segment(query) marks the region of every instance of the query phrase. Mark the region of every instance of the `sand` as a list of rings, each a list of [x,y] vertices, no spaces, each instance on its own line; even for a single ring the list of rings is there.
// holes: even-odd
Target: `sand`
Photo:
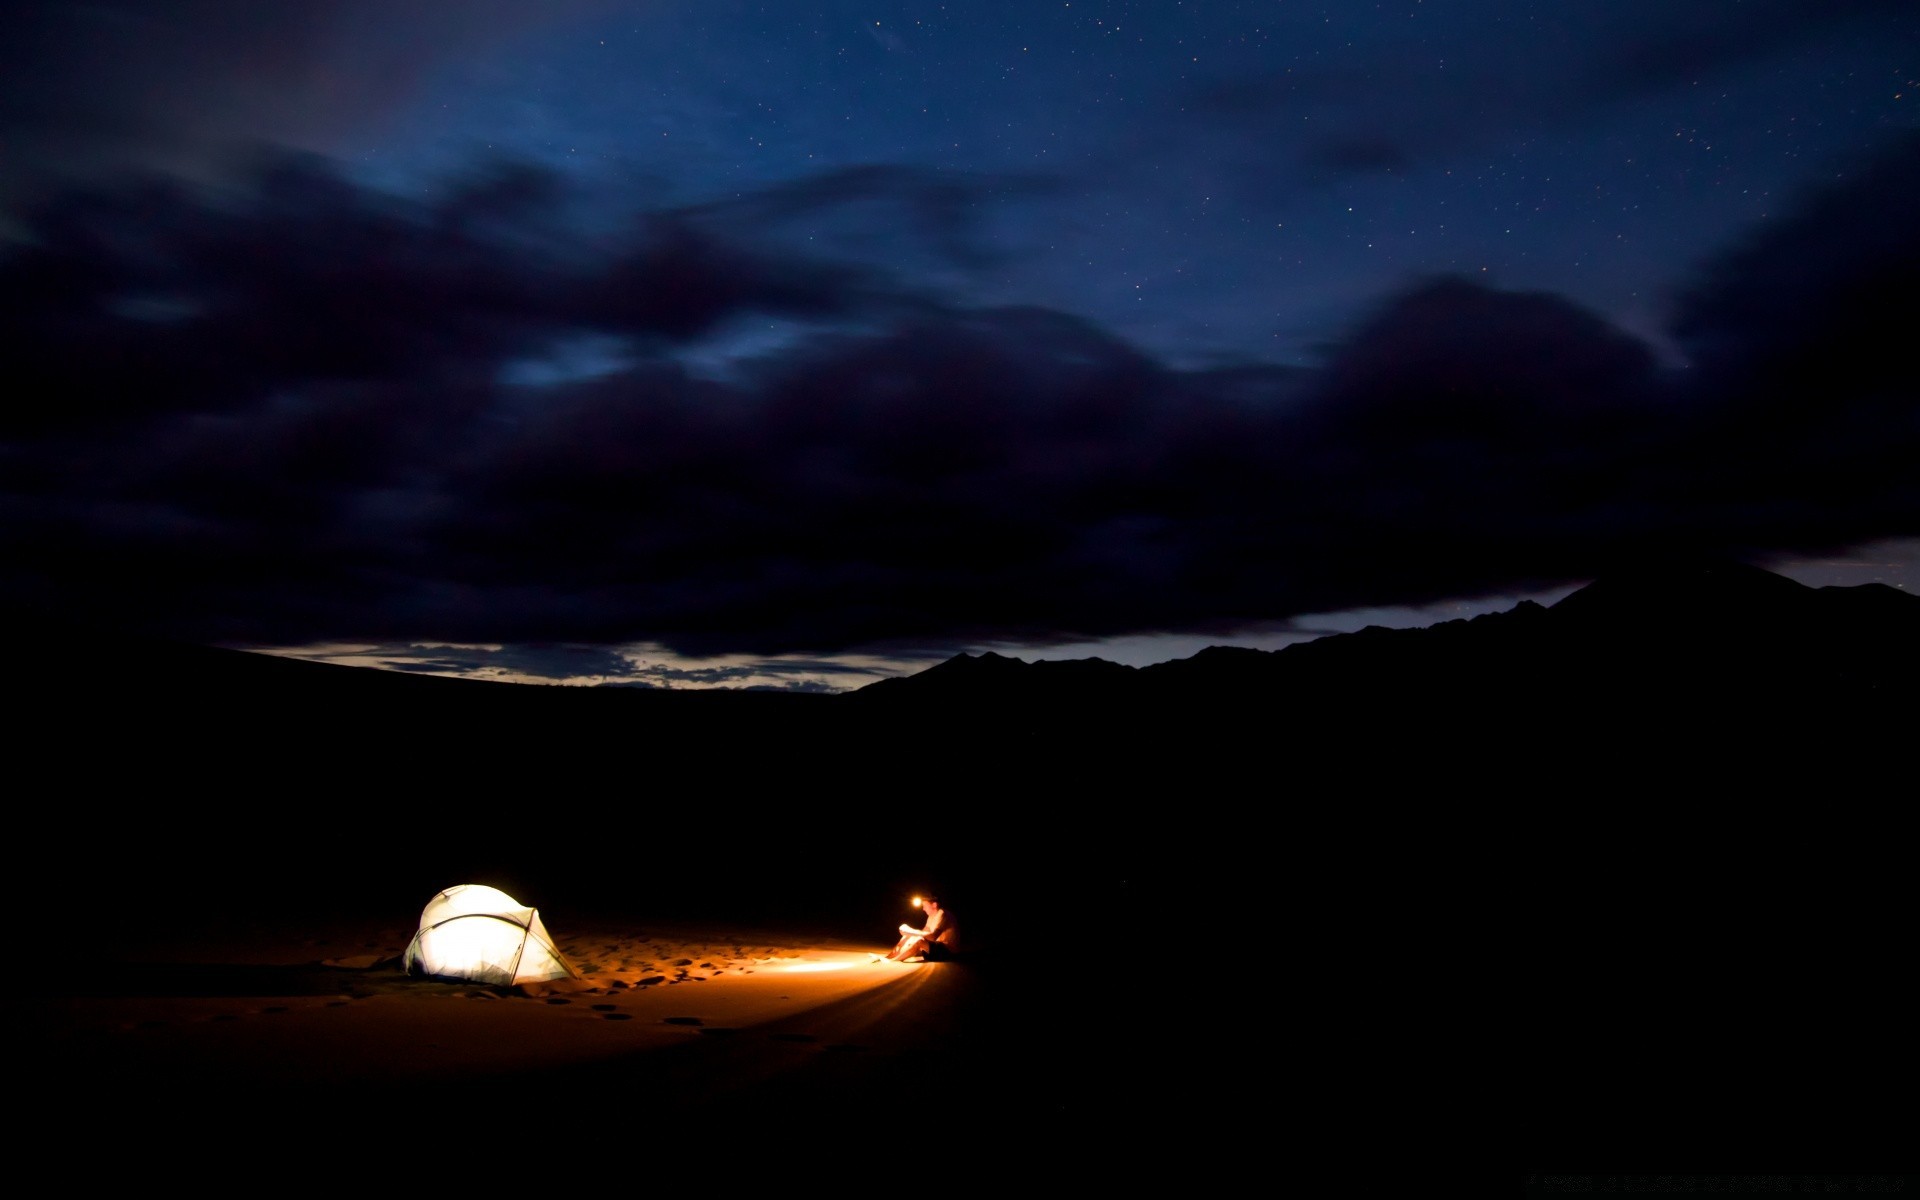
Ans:
[[[204,1145],[221,1162],[278,1171],[297,1161],[315,1170],[469,1172],[535,1144],[555,1149],[583,1140],[611,1151],[649,1143],[672,1155],[809,1153],[854,1167],[938,1118],[950,1137],[967,1137],[975,1166],[1012,1158],[1037,1168],[1068,1146],[1061,1134],[1118,1097],[1073,1064],[1086,1061],[1046,1000],[1058,969],[1035,972],[1021,985],[990,959],[904,964],[877,958],[888,946],[777,931],[621,920],[551,930],[580,977],[510,988],[409,977],[400,957],[414,929],[406,919],[274,929],[185,930],[48,976],[26,1008],[34,1032],[20,1084],[37,1099],[28,1123],[53,1138],[104,1137],[100,1170],[137,1175],[182,1145]],[[639,1179],[639,1163],[590,1171],[577,1163],[561,1172]]]
[[[446,1188],[561,1187],[620,1193],[669,1187],[886,1186],[901,1172],[976,1186],[1244,1188],[1253,1161],[1263,1178],[1316,1194],[1368,1194],[1397,1170],[1458,1169],[1449,1156],[1503,1128],[1558,1166],[1601,1148],[1624,1166],[1809,1169],[1809,1145],[1823,1164],[1882,1169],[1880,1148],[1899,1144],[1902,1110],[1860,1086],[1874,1065],[1908,1052],[1874,1042],[1886,1020],[1860,976],[1845,977],[1853,1027],[1801,1006],[1776,1022],[1779,996],[1747,986],[1737,1005],[1700,1016],[1638,975],[1613,999],[1541,986],[1517,1018],[1498,974],[1477,975],[1337,921],[1256,953],[1234,952],[1189,908],[1151,924],[1137,906],[1125,940],[980,946],[953,963],[878,962],[892,928],[866,940],[802,929],[567,909],[542,915],[579,978],[510,988],[409,977],[400,965],[417,913],[152,921],[118,943],[87,927],[28,923],[50,949],[20,981],[13,1090],[22,1145],[51,1148],[50,1168],[100,1185],[191,1168],[212,1191],[354,1191],[408,1179]],[[1791,1047],[1819,1041],[1817,1063]]]
[[[124,1071],[139,1069],[162,1077],[186,1069],[218,1069],[265,1084],[282,1075],[308,1083],[379,1084],[428,1080],[450,1067],[482,1073],[581,1062],[764,1026],[911,978],[922,965],[876,962],[871,946],[795,944],[777,934],[618,928],[580,930],[556,940],[581,973],[581,977],[505,987],[408,977],[400,959],[411,929],[389,926],[303,939],[298,946],[233,944],[112,965],[110,977],[78,989],[62,1008],[56,1027],[64,1049]]]

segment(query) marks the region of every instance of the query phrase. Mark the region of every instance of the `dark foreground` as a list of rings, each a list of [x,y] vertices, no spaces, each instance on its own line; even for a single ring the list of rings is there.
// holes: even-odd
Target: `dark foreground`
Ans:
[[[1122,1177],[1135,1162],[1205,1174],[1250,1159],[1300,1178],[1427,1168],[1483,1154],[1549,1173],[1896,1170],[1913,1143],[1896,1087],[1916,1066],[1910,1003],[1899,982],[1911,950],[1910,696],[1780,706],[1648,688],[1539,698],[1462,690],[1454,704],[1344,694],[1325,708],[1234,706],[1145,714],[933,709],[850,718],[801,696],[667,708],[659,699],[429,691],[401,695],[271,687],[48,695],[16,724],[17,899],[39,937],[78,944],[80,965],[125,957],[166,927],[244,923],[293,936],[309,921],[352,913],[414,913],[440,887],[488,881],[551,918],[737,920],[884,942],[911,891],[938,888],[966,919],[977,958],[946,973],[940,1023],[879,1032],[902,1052],[831,1064],[700,1103],[662,1107],[585,1069],[460,1083],[508,1103],[483,1121],[564,1144],[720,1144],[747,1156],[771,1137],[879,1166],[897,1160],[893,1141],[933,1120],[951,1120],[978,1161],[1026,1158],[1066,1175]],[[216,1107],[269,1146],[309,1121],[403,1147],[423,1113],[458,1113],[437,1097],[310,1095],[294,1082],[266,1108],[226,1095]],[[121,1101],[79,1089],[42,1126],[71,1132]],[[747,1052],[715,1043],[658,1068],[694,1078],[713,1056]]]

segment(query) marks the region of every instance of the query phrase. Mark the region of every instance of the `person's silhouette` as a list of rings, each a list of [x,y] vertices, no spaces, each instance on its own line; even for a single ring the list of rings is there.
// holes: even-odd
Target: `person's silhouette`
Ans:
[[[926,913],[926,921],[923,927],[915,928],[904,923],[899,926],[900,939],[884,958],[896,961],[936,961],[952,958],[958,949],[958,926],[936,896],[915,897],[914,903]]]

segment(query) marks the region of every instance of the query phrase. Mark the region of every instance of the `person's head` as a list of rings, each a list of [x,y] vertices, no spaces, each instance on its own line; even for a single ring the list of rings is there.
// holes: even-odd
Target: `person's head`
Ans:
[[[929,893],[922,896],[922,904],[923,908],[929,911],[939,911],[941,907],[940,899],[937,895]]]

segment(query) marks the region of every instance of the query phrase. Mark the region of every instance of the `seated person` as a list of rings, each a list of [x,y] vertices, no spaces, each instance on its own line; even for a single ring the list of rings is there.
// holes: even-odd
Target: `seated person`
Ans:
[[[939,961],[954,958],[958,948],[957,926],[935,895],[929,895],[914,901],[928,915],[924,927],[917,929],[903,923],[899,927],[901,939],[884,957],[896,961]]]

